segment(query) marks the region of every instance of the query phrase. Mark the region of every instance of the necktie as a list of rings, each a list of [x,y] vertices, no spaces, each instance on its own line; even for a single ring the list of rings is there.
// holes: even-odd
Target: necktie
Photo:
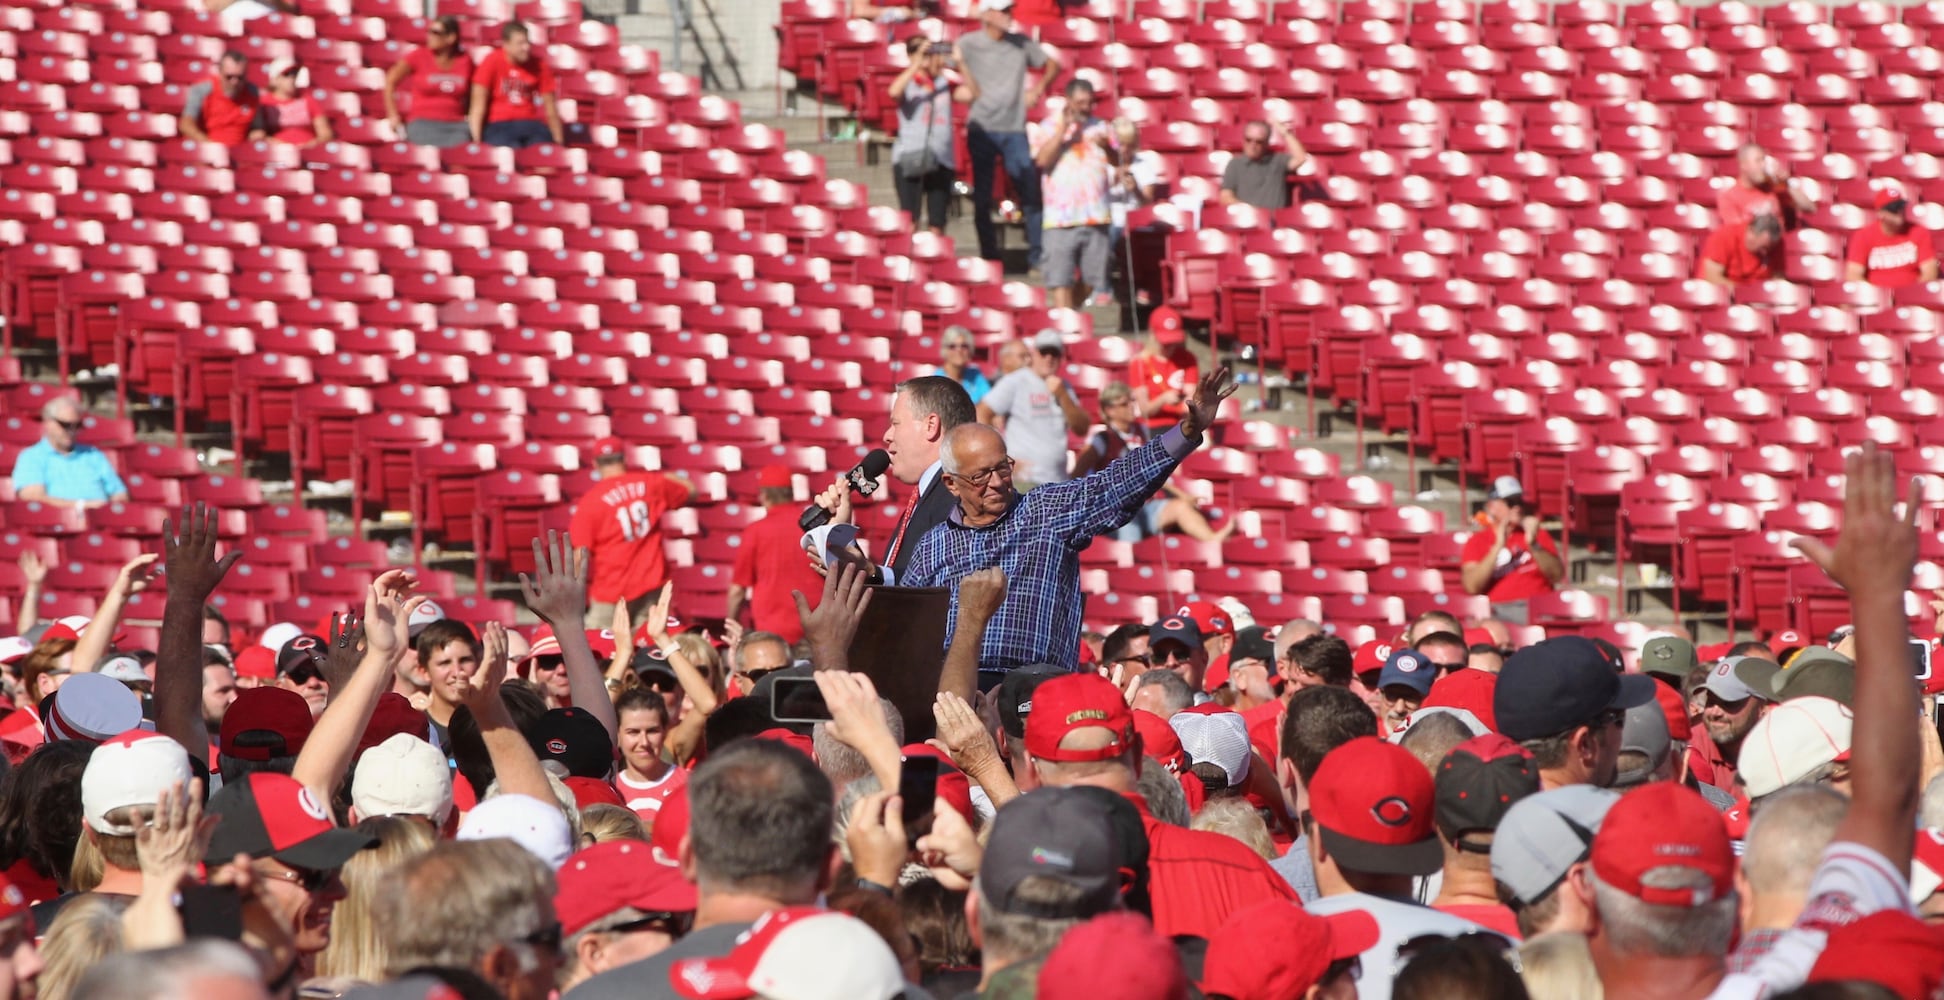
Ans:
[[[885,560],[887,565],[893,564],[905,538],[906,531],[919,501],[921,491],[915,487],[908,496],[900,517],[894,538],[890,546]]]

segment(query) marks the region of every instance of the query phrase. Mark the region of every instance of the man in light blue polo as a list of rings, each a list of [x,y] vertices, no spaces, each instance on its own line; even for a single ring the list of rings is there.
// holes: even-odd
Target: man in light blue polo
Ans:
[[[128,490],[103,451],[75,440],[83,414],[73,398],[63,397],[49,402],[42,410],[44,439],[18,454],[11,477],[17,498],[64,506],[96,507],[128,500]]]

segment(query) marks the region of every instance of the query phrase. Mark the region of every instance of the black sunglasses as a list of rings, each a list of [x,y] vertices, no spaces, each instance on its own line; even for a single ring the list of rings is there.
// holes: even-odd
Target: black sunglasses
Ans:
[[[520,942],[553,954],[559,954],[563,939],[563,925],[556,921],[519,939]]]
[[[774,667],[745,671],[740,673],[739,676],[748,680],[749,683],[754,684],[764,677],[787,668],[783,667]]]
[[[48,420],[71,432],[83,427],[83,421],[79,420],[71,421],[66,421],[49,417]]]
[[[674,912],[670,911],[647,912],[639,918],[616,925],[610,929],[610,933],[630,933],[646,931],[657,931],[669,934],[673,937],[682,937],[689,931],[694,915],[693,911]]]
[[[299,685],[304,685],[316,680],[324,679],[320,667],[314,663],[305,662],[298,665],[285,672],[284,676],[293,683]]]

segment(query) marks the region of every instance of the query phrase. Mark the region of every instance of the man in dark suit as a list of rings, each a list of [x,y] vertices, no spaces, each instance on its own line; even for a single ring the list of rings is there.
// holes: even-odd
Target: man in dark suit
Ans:
[[[909,379],[897,384],[883,445],[891,457],[890,475],[912,490],[906,494],[896,530],[882,549],[882,564],[874,564],[873,583],[893,584],[906,568],[919,539],[933,527],[945,521],[956,502],[941,480],[940,442],[951,428],[975,421],[975,406],[962,386],[951,378],[933,375]],[[841,477],[816,500],[818,504],[833,512],[832,523],[852,523],[851,492]],[[823,573],[822,561],[812,558],[813,566]]]

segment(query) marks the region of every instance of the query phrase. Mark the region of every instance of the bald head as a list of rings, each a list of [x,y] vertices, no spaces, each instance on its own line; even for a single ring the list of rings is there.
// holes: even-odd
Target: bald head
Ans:
[[[951,428],[941,441],[940,457],[944,472],[956,475],[965,472],[976,474],[1005,457],[1006,446],[1003,436],[995,429],[985,424],[967,423]]]
[[[1753,894],[1804,897],[1818,863],[1846,813],[1849,799],[1824,785],[1792,786],[1764,798],[1749,827],[1741,869]]]

